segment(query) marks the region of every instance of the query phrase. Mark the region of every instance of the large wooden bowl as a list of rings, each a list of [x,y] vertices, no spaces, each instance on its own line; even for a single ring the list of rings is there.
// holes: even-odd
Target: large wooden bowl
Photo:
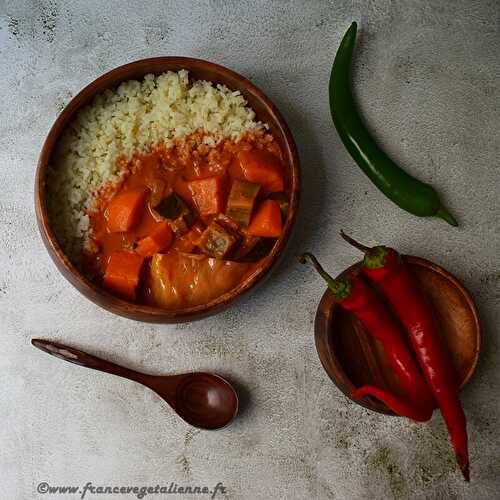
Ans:
[[[290,235],[297,211],[300,185],[298,153],[293,137],[285,121],[273,103],[251,82],[240,75],[226,68],[203,60],[181,57],[159,57],[136,61],[117,68],[105,74],[90,84],[74,97],[53,124],[45,141],[39,158],[35,184],[35,205],[37,221],[43,241],[51,257],[62,274],[85,296],[96,304],[114,313],[136,320],[163,323],[175,323],[195,320],[217,312],[227,307],[242,295],[253,288],[267,276],[282,254]],[[82,275],[66,256],[57,240],[48,216],[46,198],[46,174],[53,150],[62,132],[78,110],[91,102],[95,95],[109,88],[115,87],[124,81],[132,79],[141,79],[148,73],[159,74],[169,70],[176,71],[183,69],[189,70],[190,77],[224,84],[232,90],[239,90],[256,113],[258,119],[268,124],[272,133],[283,151],[289,183],[290,207],[282,235],[262,264],[255,272],[231,291],[206,304],[174,311],[128,303],[108,293]]]
[[[398,393],[400,389],[392,370],[388,366],[383,348],[379,341],[370,336],[359,322],[350,312],[335,304],[332,294],[327,290],[324,294],[318,308],[315,321],[315,338],[317,351],[323,366],[329,376],[342,392],[349,398],[354,390],[367,383]],[[432,305],[444,345],[450,353],[461,388],[469,381],[477,365],[480,349],[480,325],[478,311],[469,293],[459,281],[443,268],[422,258],[407,256],[403,256],[422,290]],[[371,410],[390,415],[395,415],[387,406],[378,400],[368,396],[353,401]],[[342,275],[348,275],[356,272],[362,264],[358,263],[346,270]]]

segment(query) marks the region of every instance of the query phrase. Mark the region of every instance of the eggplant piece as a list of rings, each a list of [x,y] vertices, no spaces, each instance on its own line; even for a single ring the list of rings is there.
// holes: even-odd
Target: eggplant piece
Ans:
[[[220,225],[230,231],[241,235],[240,232],[240,226],[233,219],[222,213],[221,213],[217,215],[217,216],[214,220]]]
[[[231,260],[238,261],[243,259],[260,243],[261,237],[254,236],[246,234],[244,234],[241,243],[236,251],[232,256]]]
[[[168,219],[174,220],[183,215],[191,211],[184,200],[179,196],[173,192],[171,194],[161,200],[159,204],[155,208],[158,213],[164,217]]]
[[[226,215],[230,217],[241,225],[246,227],[249,223],[255,203],[257,197],[261,188],[260,184],[239,180],[234,180],[232,185],[227,204]]]
[[[176,236],[181,236],[188,232],[190,227],[186,221],[185,216],[181,216],[176,219],[171,221],[170,224],[172,229]]]
[[[231,260],[248,263],[249,262],[255,262],[263,258],[269,254],[277,240],[276,238],[267,238],[250,236],[246,236],[240,247]]]
[[[212,221],[202,234],[197,244],[203,253],[211,257],[221,259],[226,257],[233,252],[241,240],[241,236],[237,233],[232,231],[215,221]]]
[[[159,203],[155,208],[156,212],[163,217],[170,220],[172,229],[177,235],[185,234],[194,223],[196,219],[196,215],[186,202],[179,196],[173,192]]]
[[[232,251],[229,258],[231,261],[242,262],[255,262],[266,256],[270,251],[275,243],[276,239],[272,238],[264,238],[250,235],[242,232],[240,228],[236,222],[224,214],[220,214],[213,220],[219,225],[226,229],[229,233],[238,235],[239,242],[238,247],[233,253]]]

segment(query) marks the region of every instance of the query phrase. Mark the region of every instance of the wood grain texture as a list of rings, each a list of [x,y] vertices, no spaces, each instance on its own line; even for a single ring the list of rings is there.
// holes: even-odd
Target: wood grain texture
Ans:
[[[381,343],[369,335],[351,313],[336,304],[331,293],[327,290],[324,294],[318,307],[315,322],[315,339],[317,351],[324,369],[335,384],[349,398],[354,390],[365,384],[372,384],[398,393],[400,390],[397,379],[389,366]],[[474,373],[479,357],[481,341],[481,330],[479,316],[475,303],[469,293],[461,283],[447,271],[438,265],[419,257],[402,256],[423,292],[431,303],[442,338],[450,353],[461,388],[466,385]],[[365,397],[353,401],[367,408],[388,415],[395,414],[381,402],[371,397]],[[362,263],[356,263],[340,275],[354,274],[360,267]]]
[[[223,310],[233,303],[242,295],[248,292],[264,280],[283,254],[295,221],[299,202],[300,178],[298,152],[292,135],[285,121],[273,103],[256,86],[240,75],[224,67],[202,60],[183,57],[159,57],[136,61],[117,68],[95,80],[74,97],[55,121],[43,145],[39,158],[35,183],[35,207],[37,222],[43,241],[52,259],[61,273],[85,296],[94,303],[116,314],[140,321],[163,323],[177,323],[196,320]],[[281,236],[259,268],[235,288],[206,304],[170,312],[160,308],[129,303],[106,292],[82,275],[65,254],[57,239],[49,221],[46,199],[46,174],[52,153],[60,135],[79,109],[90,103],[95,95],[109,88],[114,88],[122,82],[131,79],[141,79],[148,73],[159,74],[168,70],[177,71],[183,69],[188,70],[191,78],[207,80],[224,84],[232,90],[239,90],[256,113],[259,120],[268,123],[270,130],[282,149],[286,171],[287,191],[290,198],[290,206]]]

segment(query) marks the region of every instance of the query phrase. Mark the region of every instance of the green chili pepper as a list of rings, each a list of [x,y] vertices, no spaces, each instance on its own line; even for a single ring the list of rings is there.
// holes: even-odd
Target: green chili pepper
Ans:
[[[357,24],[353,22],[343,38],[334,60],[329,83],[330,108],[335,127],[345,146],[356,162],[376,186],[391,200],[406,211],[418,216],[435,216],[443,219],[450,224],[456,226],[457,222],[451,214],[443,207],[435,190],[428,184],[422,182],[411,176],[392,161],[377,145],[364,126],[357,110],[350,88],[350,69],[357,29]]]

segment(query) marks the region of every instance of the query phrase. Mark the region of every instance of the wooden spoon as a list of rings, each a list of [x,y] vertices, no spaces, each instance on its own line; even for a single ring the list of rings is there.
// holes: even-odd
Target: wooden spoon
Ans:
[[[189,373],[167,376],[153,376],[135,371],[64,345],[40,339],[31,339],[32,345],[54,356],[76,364],[129,379],[144,385],[155,392],[170,405],[179,416],[192,426],[204,429],[216,429],[224,427],[230,423],[236,415],[238,410],[238,397],[233,387],[223,378],[214,374],[202,372]]]

